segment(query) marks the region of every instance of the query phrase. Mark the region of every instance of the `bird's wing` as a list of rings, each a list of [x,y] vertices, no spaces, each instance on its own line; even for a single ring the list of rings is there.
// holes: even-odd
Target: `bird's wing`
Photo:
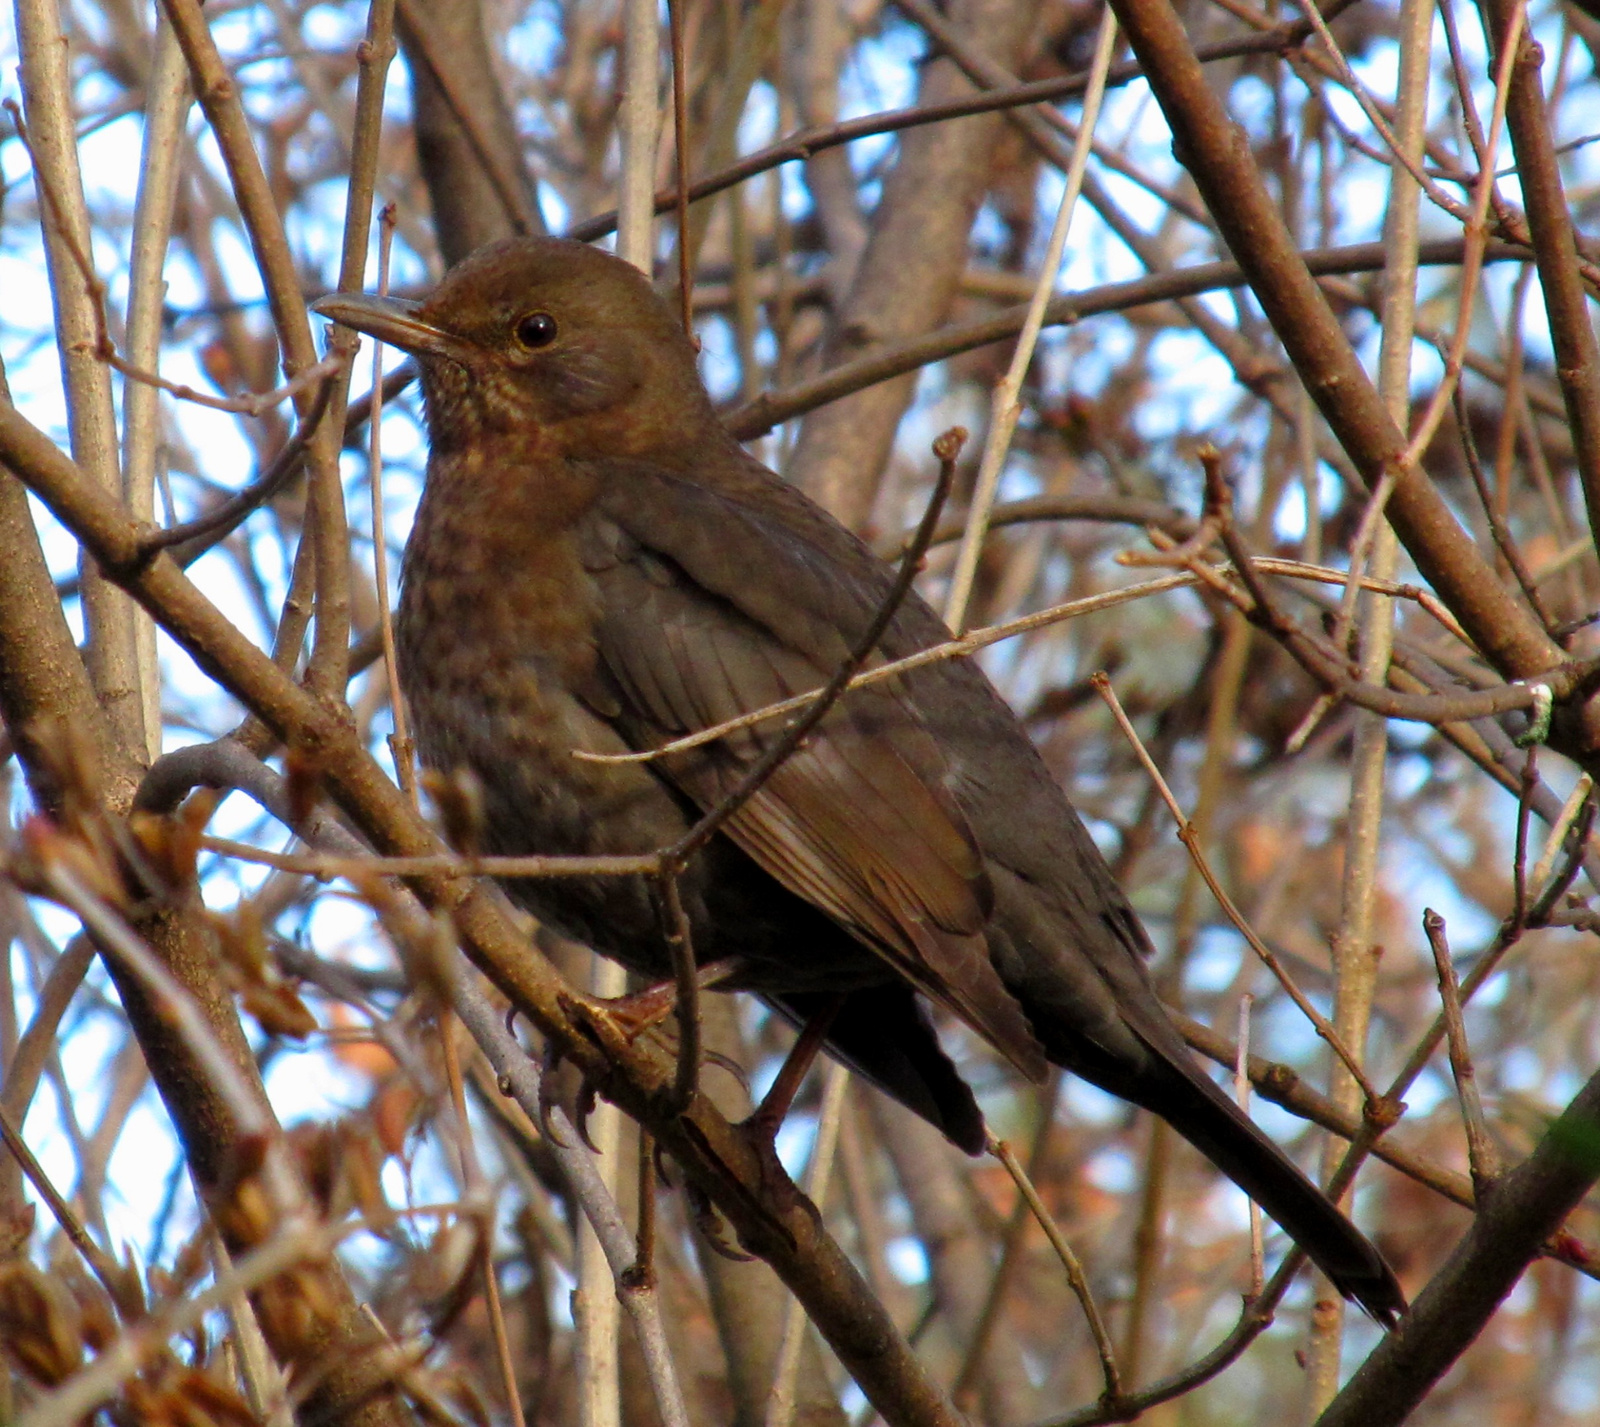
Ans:
[[[1046,1063],[1027,1019],[991,965],[984,933],[991,893],[976,841],[946,784],[939,747],[895,689],[881,687],[852,691],[728,822],[727,834],[767,872],[847,926],[918,987],[964,1019],[1030,1076],[1042,1079]],[[717,547],[685,528],[696,524],[676,493],[647,480],[587,529],[583,560],[599,592],[598,670],[586,697],[637,748],[653,746],[824,684],[849,651],[847,637],[806,596],[805,551],[781,530],[724,528],[742,552],[733,562],[713,557]],[[704,810],[716,804],[782,732],[784,720],[774,720],[651,765]],[[737,588],[751,553],[762,558],[761,587],[792,593],[781,618],[769,623]],[[647,499],[652,493],[673,503],[670,510]]]

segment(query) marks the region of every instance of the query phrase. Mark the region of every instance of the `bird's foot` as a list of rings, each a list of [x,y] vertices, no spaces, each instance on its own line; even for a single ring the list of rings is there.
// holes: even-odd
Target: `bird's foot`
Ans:
[[[600,1153],[587,1131],[587,1122],[597,1103],[597,1092],[591,1081],[574,1070],[569,1071],[558,1049],[552,1044],[547,1044],[542,1060],[537,1104],[539,1129],[553,1144],[564,1147],[569,1143],[552,1122],[552,1112],[560,1110],[590,1150]]]
[[[761,1197],[780,1218],[798,1207],[806,1210],[815,1218],[819,1218],[817,1211],[789,1174],[776,1151],[775,1137],[782,1124],[782,1114],[774,1116],[768,1112],[764,1101],[749,1117],[733,1126],[734,1131],[752,1152],[757,1163],[758,1183]]]
[[[803,1027],[767,1094],[749,1117],[735,1127],[757,1158],[762,1188],[785,1210],[800,1204],[816,1217],[817,1211],[795,1185],[782,1164],[776,1151],[775,1140],[809,1069],[822,1046],[845,997],[841,994],[828,1002]]]

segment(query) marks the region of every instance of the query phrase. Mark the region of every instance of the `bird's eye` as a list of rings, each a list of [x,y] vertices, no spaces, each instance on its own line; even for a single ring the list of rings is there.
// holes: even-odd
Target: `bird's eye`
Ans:
[[[530,350],[544,347],[553,342],[557,334],[556,320],[547,312],[534,312],[520,317],[515,324],[514,332],[517,341]]]

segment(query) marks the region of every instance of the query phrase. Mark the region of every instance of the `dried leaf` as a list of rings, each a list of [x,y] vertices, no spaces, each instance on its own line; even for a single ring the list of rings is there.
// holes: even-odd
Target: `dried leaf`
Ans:
[[[40,1386],[56,1387],[80,1367],[83,1360],[80,1313],[77,1305],[60,1282],[47,1277],[31,1262],[19,1259],[0,1264],[0,1340],[23,1374]]]
[[[278,982],[270,985],[247,986],[240,992],[241,1003],[266,1033],[301,1041],[318,1029],[317,1019],[287,983]]]

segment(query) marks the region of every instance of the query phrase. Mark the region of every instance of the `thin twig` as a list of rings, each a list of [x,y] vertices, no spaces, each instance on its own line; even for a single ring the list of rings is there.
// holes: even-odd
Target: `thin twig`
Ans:
[[[989,423],[973,496],[946,601],[944,619],[953,632],[959,633],[965,620],[969,598],[987,530],[988,515],[998,489],[1000,473],[1021,411],[1021,387],[1034,354],[1049,298],[1054,291],[1071,220],[1081,188],[1115,43],[1116,19],[1109,6],[1102,13],[1079,132],[1073,148],[1064,189],[1047,244],[1033,298],[1007,372],[993,392]]]
[[[317,390],[313,405],[298,422],[294,433],[259,478],[205,514],[187,522],[149,532],[141,541],[148,557],[167,549],[180,564],[187,566],[230,534],[254,511],[277,496],[301,470],[306,451],[330,405],[337,382],[349,361],[342,353],[316,365]]]
[[[1530,747],[1525,752],[1523,765],[1518,783],[1518,813],[1513,854],[1513,908],[1512,919],[1515,924],[1522,925],[1527,915],[1528,897],[1528,883],[1526,862],[1533,792],[1539,785],[1537,762],[1538,747]]]
[[[1442,1009],[1395,1077],[1382,1100],[1366,1107],[1360,1133],[1352,1140],[1340,1166],[1326,1188],[1332,1198],[1342,1194],[1379,1137],[1396,1123],[1405,1107],[1403,1096],[1428,1064],[1447,1030]],[[1582,866],[1583,848],[1595,818],[1595,804],[1587,796],[1583,801],[1573,843],[1565,866],[1540,893],[1524,925],[1503,924],[1493,943],[1476,960],[1474,966],[1460,986],[1459,1003],[1463,1007],[1496,971],[1505,954],[1518,942],[1527,928],[1543,926]]]
[[[689,215],[689,172],[686,38],[682,12],[684,0],[667,0],[671,54],[676,196],[676,207],[679,295],[682,325],[686,335],[693,339],[691,257],[688,237]]]
[[[843,1062],[832,1061],[827,1068],[811,1157],[806,1170],[804,1189],[819,1214],[823,1213],[850,1074]],[[791,1296],[786,1303],[783,1330],[763,1427],[789,1427],[794,1415],[801,1351],[806,1317],[801,1303]]]
[[[630,1273],[636,1262],[637,1244],[613,1198],[602,1181],[593,1156],[583,1149],[567,1116],[558,1105],[541,1108],[538,1069],[506,1029],[500,1016],[467,981],[464,969],[457,967],[450,980],[451,1004],[494,1068],[502,1093],[511,1095],[535,1124],[545,1112],[556,1134],[546,1141],[560,1161],[587,1222],[593,1227],[616,1282],[617,1295],[634,1326],[657,1409],[665,1427],[689,1427],[689,1420],[660,1315],[660,1299],[653,1285]]]
[[[1087,72],[989,89],[943,102],[878,112],[831,124],[813,125],[796,131],[696,181],[687,193],[691,204],[716,195],[784,164],[807,161],[816,154],[866,138],[957,119],[1079,96],[1088,88]],[[1261,54],[1280,54],[1303,40],[1310,27],[1297,23],[1273,26],[1269,33],[1240,37],[1199,49],[1201,60],[1218,62]],[[619,229],[618,213],[605,211],[570,227],[566,235],[578,241],[593,241]],[[1140,78],[1139,66],[1124,61],[1110,69],[1108,87],[1125,85]],[[653,213],[671,212],[678,202],[676,186],[657,191],[653,197]]]
[[[1488,948],[1477,958],[1461,986],[1461,1001],[1464,1006],[1497,969],[1505,954],[1518,942],[1526,930],[1547,925],[1553,913],[1582,866],[1586,847],[1597,812],[1591,789],[1584,774],[1552,828],[1546,852],[1553,859],[1566,846],[1566,864],[1553,874],[1546,870],[1547,878],[1536,876],[1531,884],[1539,889],[1523,921],[1507,919]],[[1442,1013],[1417,1044],[1389,1094],[1402,1094],[1429,1061],[1445,1031]]]
[[[1495,186],[1493,164],[1504,123],[1510,88],[1510,76],[1526,14],[1525,7],[1518,4],[1494,73],[1496,92],[1486,147],[1486,162],[1477,183],[1465,229],[1465,241],[1459,285],[1460,303],[1455,334],[1446,357],[1443,377],[1421,419],[1413,429],[1398,463],[1403,471],[1415,468],[1426,452],[1448,407],[1462,370],[1464,354],[1471,334],[1471,317],[1488,236],[1487,211]]]
[[[389,590],[387,536],[383,489],[382,423],[384,342],[374,342],[368,453],[375,591],[378,608],[378,624],[386,669],[392,725],[388,741],[400,788],[415,807],[418,802],[414,749],[407,722],[404,696],[401,688]],[[391,246],[394,230],[394,208],[392,204],[384,206],[379,219],[378,295],[388,293]]]
[[[1184,813],[1158,767],[1154,763],[1116,695],[1108,675],[1098,671],[1090,678],[1178,825],[1178,834],[1224,913],[1347,1068],[1370,1102],[1376,1100],[1376,1092],[1359,1064],[1328,1021],[1299,989],[1274,952],[1259,938],[1217,880],[1195,838],[1193,825]]]
[[[1349,568],[1354,578],[1345,582],[1339,610],[1329,639],[1336,649],[1345,650],[1349,641],[1349,632],[1354,623],[1358,598],[1364,587],[1368,561],[1383,525],[1385,513],[1397,481],[1396,469],[1390,468],[1384,471],[1365,501],[1357,528],[1350,545]]]
[[[1238,1017],[1238,1049],[1234,1067],[1234,1083],[1236,1100],[1241,1110],[1248,1116],[1250,1100],[1249,1049],[1253,995],[1246,991],[1240,997]],[[1251,1258],[1251,1276],[1248,1297],[1252,1299],[1260,1295],[1264,1282],[1264,1251],[1262,1217],[1259,1205],[1247,1195],[1250,1230]]]
[[[1452,397],[1458,437],[1493,540],[1533,610],[1547,629],[1553,632],[1558,623],[1547,606],[1514,538],[1500,512],[1489,488],[1462,389],[1458,383]]]
[[[902,343],[886,344],[781,390],[769,392],[733,411],[725,420],[729,429],[743,441],[764,435],[782,423],[845,396],[951,356],[1006,340],[1021,332],[1027,313],[1026,303],[977,322],[951,324]],[[1154,272],[1142,278],[1097,286],[1078,293],[1053,298],[1046,308],[1045,325],[1076,325],[1094,315],[1126,311],[1162,301],[1178,301],[1210,291],[1245,287],[1250,279],[1238,263],[1218,262]],[[1388,255],[1381,243],[1303,251],[1297,255],[1312,277],[1384,269]],[[1418,262],[1449,266],[1459,264],[1464,245],[1461,239],[1434,240],[1419,246]],[[1527,251],[1508,244],[1495,244],[1484,254],[1486,259],[1524,261]]]
[[[1002,1235],[1000,1253],[980,1313],[966,1345],[962,1361],[951,1388],[951,1397],[957,1406],[970,1410],[970,1397],[998,1322],[1005,1297],[1015,1278],[1024,1241],[1024,1232],[1032,1214],[1028,1200],[1019,1192]],[[1039,1095],[1039,1122],[1034,1134],[1026,1168],[1030,1182],[1040,1176],[1048,1148],[1060,1086],[1060,1071],[1052,1073],[1050,1085]]]
[[[1547,880],[1572,826],[1579,813],[1590,807],[1593,785],[1590,774],[1582,773],[1564,803],[1559,815],[1549,831],[1545,845],[1529,879],[1529,886],[1537,890],[1537,894],[1542,900],[1547,890]],[[1581,838],[1577,852],[1580,857],[1583,851]]]
[[[1133,600],[1195,585],[1201,581],[1189,573],[1160,578],[1059,605],[1037,613],[975,631],[929,649],[858,673],[849,683],[847,691],[868,686],[944,659],[965,656],[993,643],[1055,623],[1093,613]],[[645,763],[708,744],[736,731],[807,708],[824,695],[821,687],[730,719],[648,750],[619,754],[601,754],[577,751],[572,755],[582,761],[606,764]]]
[[[203,848],[240,861],[268,866],[278,870],[324,878],[381,875],[401,877],[436,875],[470,878],[481,877],[554,878],[573,877],[650,875],[658,869],[658,857],[653,854],[618,856],[465,856],[448,853],[410,857],[384,857],[373,854],[307,852],[279,853],[208,834],[201,839]]]
[[[1102,611],[1130,601],[1222,579],[1234,567],[1221,565],[1155,579],[1067,602],[1008,621],[974,630],[950,641],[860,673],[851,680],[848,689],[866,687],[935,662],[969,655],[989,645],[1054,624]],[[1359,705],[1373,704],[1387,716],[1425,722],[1447,722],[1480,718],[1531,706],[1535,697],[1529,685],[1514,684],[1416,702],[1398,697],[1391,691],[1347,683],[1340,685],[1339,696]],[[739,730],[806,708],[823,694],[820,689],[803,693],[697,731],[648,750],[614,754],[577,751],[572,755],[581,761],[609,764],[647,763],[708,744]],[[1257,570],[1293,578],[1343,586],[1350,578],[1345,572],[1292,560],[1253,557],[1251,562]],[[1414,601],[1437,616],[1454,635],[1460,628],[1427,592],[1415,586],[1364,577],[1361,586]],[[1562,688],[1577,687],[1571,679]]]
[[[142,1303],[135,1279],[97,1244],[46,1174],[23,1137],[4,1110],[0,1107],[0,1136],[68,1239],[75,1247],[126,1318],[141,1317]]]
[[[1600,660],[1563,661],[1550,666],[1551,673],[1527,681],[1464,693],[1417,699],[1361,678],[1345,654],[1283,614],[1270,599],[1258,576],[1262,564],[1247,551],[1229,520],[1220,531],[1232,559],[1231,570],[1245,588],[1241,589],[1227,578],[1229,569],[1209,567],[1191,555],[1183,561],[1186,568],[1218,595],[1232,602],[1270,635],[1337,698],[1388,717],[1427,722],[1463,722],[1517,709],[1531,709],[1530,736],[1542,739],[1554,701],[1568,699],[1600,676]]]
[[[495,1266],[494,1228],[496,1218],[492,1211],[478,1224],[478,1255],[495,1356],[513,1427],[524,1427],[525,1420]],[[438,1029],[451,1104],[454,1110],[462,1176],[469,1201],[486,1194],[487,1186],[473,1146],[471,1128],[467,1114],[462,1073],[456,1041],[455,1016],[449,1008],[441,1008],[438,1018]]]
[[[1383,140],[1392,157],[1406,169],[1412,179],[1443,211],[1459,217],[1461,205],[1444,192],[1424,169],[1416,156],[1396,136],[1366,88],[1353,73],[1342,51],[1328,28],[1327,19],[1317,7],[1314,14],[1310,8],[1304,12],[1326,47],[1336,69],[1340,82],[1358,103]]]
[[[1456,1086],[1468,1147],[1469,1163],[1477,1201],[1481,1205],[1501,1171],[1498,1152],[1487,1130],[1462,1014],[1459,990],[1444,919],[1430,907],[1423,913],[1423,926],[1436,965],[1450,1063]]]
[[[1102,1403],[1121,1404],[1122,1391],[1114,1347],[1079,1260],[1009,1145],[990,1134],[985,1147],[1005,1168],[1042,1229],[1063,1266],[1073,1291],[1084,1311],[1100,1360],[1104,1384]]]

